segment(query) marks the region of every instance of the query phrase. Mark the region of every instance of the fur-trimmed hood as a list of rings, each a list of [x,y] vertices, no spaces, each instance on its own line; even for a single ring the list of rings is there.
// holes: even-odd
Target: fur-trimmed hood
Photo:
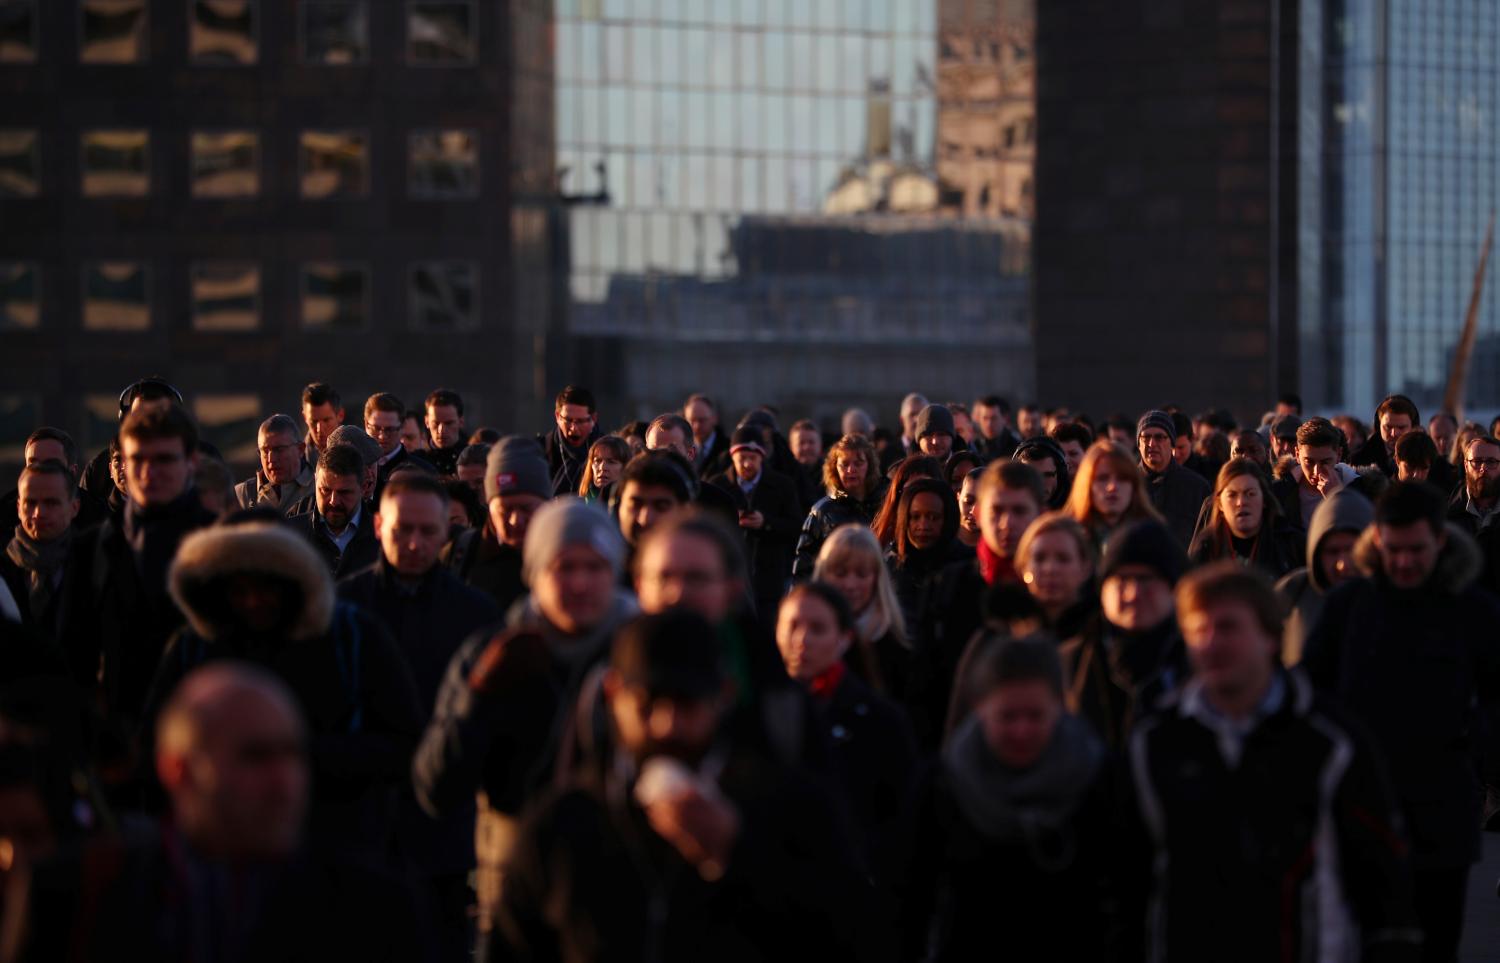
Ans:
[[[332,578],[316,550],[298,533],[280,524],[256,523],[201,529],[183,540],[168,573],[168,590],[195,632],[207,639],[223,635],[217,583],[231,575],[249,573],[268,575],[292,582],[300,588],[300,608],[288,632],[293,640],[311,639],[326,633],[331,623],[335,600]]]
[[[1457,596],[1474,584],[1483,570],[1483,559],[1480,549],[1472,537],[1460,527],[1450,523],[1446,525],[1446,540],[1429,583],[1437,586],[1443,594]],[[1354,549],[1355,564],[1365,576],[1372,578],[1384,575],[1379,553],[1374,544],[1377,528],[1372,524],[1361,535]]]

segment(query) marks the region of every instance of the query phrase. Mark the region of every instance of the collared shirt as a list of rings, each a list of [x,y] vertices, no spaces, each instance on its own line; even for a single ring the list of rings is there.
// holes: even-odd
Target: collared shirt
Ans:
[[[747,481],[738,477],[738,473],[736,473],[738,485],[741,490],[747,497],[750,496],[761,479],[764,469],[753,478]]]
[[[1286,685],[1282,672],[1273,673],[1271,682],[1261,700],[1247,716],[1241,719],[1232,719],[1215,708],[1205,696],[1202,683],[1194,679],[1183,692],[1180,712],[1183,716],[1195,719],[1216,734],[1221,752],[1230,768],[1236,767],[1242,755],[1245,741],[1264,720],[1280,710],[1287,696]]]
[[[1478,520],[1477,529],[1482,531],[1487,528],[1490,523],[1500,511],[1500,503],[1487,511],[1479,508],[1474,502],[1471,496],[1466,496],[1466,512]]]
[[[700,469],[704,466],[715,443],[717,438],[717,428],[708,437],[697,445],[697,450],[695,458],[695,466]]]
[[[405,449],[399,442],[394,449],[377,460],[376,467],[383,467]]]
[[[344,529],[342,533],[334,533],[323,517],[319,515],[319,522],[326,536],[335,543],[341,555],[346,551],[349,544],[357,533],[362,513],[362,504],[356,511]]]

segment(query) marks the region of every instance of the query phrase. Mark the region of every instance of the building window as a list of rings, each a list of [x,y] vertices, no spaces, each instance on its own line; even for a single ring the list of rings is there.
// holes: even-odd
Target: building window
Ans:
[[[471,261],[440,261],[413,264],[409,274],[409,307],[412,326],[419,329],[432,330],[463,330],[477,327],[479,286],[477,266]]]
[[[263,416],[263,407],[259,396],[252,394],[196,394],[192,400],[193,415],[204,436],[219,449],[227,461],[234,463],[256,463],[258,456],[256,448],[258,428]]]
[[[35,0],[0,0],[0,63],[35,63],[37,59],[38,37],[38,20]]]
[[[145,264],[138,262],[96,262],[85,266],[83,274],[83,323],[86,330],[141,331],[150,328],[150,270]]]
[[[8,262],[0,262],[0,330],[34,329],[38,327],[40,319],[39,300],[39,271],[34,264]]]
[[[150,138],[147,130],[99,130],[84,132],[81,136],[82,164],[82,193],[88,197],[140,197],[149,194],[150,166]]]
[[[425,66],[461,66],[474,64],[477,59],[477,5],[471,0],[409,0],[407,7],[407,59],[410,64]]]
[[[191,161],[192,195],[197,198],[233,198],[258,196],[260,189],[259,136],[255,131],[194,131],[191,137]]]
[[[301,195],[308,199],[323,199],[361,197],[368,192],[369,183],[368,136],[361,131],[304,131],[301,136],[300,155]]]
[[[35,197],[39,194],[39,150],[38,135],[36,130],[0,129],[0,197],[24,198]]]
[[[303,63],[311,65],[347,65],[368,63],[369,57],[369,12],[367,0],[307,0],[300,7],[301,55]]]
[[[409,189],[412,196],[420,198],[472,198],[479,194],[479,152],[478,135],[474,130],[447,129],[443,130],[421,130],[411,133],[409,141]]]
[[[147,7],[146,0],[80,0],[80,60],[85,63],[106,64],[130,64],[146,62],[148,54]]]
[[[368,319],[369,291],[369,270],[365,265],[331,262],[314,262],[303,265],[300,291],[302,324],[305,328],[313,330],[338,330],[365,329]]]
[[[0,396],[0,461],[9,462],[19,466],[24,460],[25,440],[36,426],[43,423],[40,399],[32,394],[8,393]]]
[[[259,266],[253,262],[214,262],[196,262],[192,267],[191,296],[194,328],[205,331],[239,331],[254,330],[260,326],[260,302],[261,274]]]
[[[258,44],[256,0],[187,0],[189,7],[189,57],[194,64],[224,66],[254,65],[258,58]]]

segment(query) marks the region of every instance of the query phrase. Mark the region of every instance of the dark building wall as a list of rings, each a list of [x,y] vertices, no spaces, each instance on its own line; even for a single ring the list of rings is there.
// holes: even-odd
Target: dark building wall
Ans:
[[[478,0],[465,6],[467,51],[459,64],[413,64],[408,14],[445,5],[366,0],[368,50],[361,63],[315,65],[304,60],[302,2],[281,0],[254,2],[254,63],[220,66],[193,62],[189,2],[149,3],[143,63],[82,64],[78,0],[39,0],[34,62],[0,62],[1,127],[37,131],[33,196],[0,190],[0,266],[22,264],[35,271],[37,319],[29,326],[0,311],[0,410],[9,411],[0,445],[11,458],[27,427],[41,423],[63,426],[92,448],[109,428],[99,402],[145,374],[163,374],[194,399],[239,400],[217,408],[242,414],[206,431],[245,453],[245,426],[275,411],[296,413],[301,385],[324,379],[341,389],[352,423],[367,393],[390,389],[414,408],[432,387],[449,386],[478,401],[470,422],[529,429],[550,409],[535,369],[556,309],[554,293],[551,0]],[[150,137],[149,188],[144,197],[90,197],[84,190],[82,132],[98,128],[146,130]],[[193,196],[191,162],[194,131],[253,130],[258,136],[258,195],[234,200]],[[93,261],[138,261],[149,268],[148,323],[142,330],[97,330],[85,325],[83,271]],[[259,271],[252,326],[242,330],[208,330],[194,320],[193,266],[218,260],[253,264]],[[365,136],[364,188],[341,200],[308,198],[301,137],[304,130],[357,130]],[[363,270],[362,317],[309,324],[303,265],[320,261],[357,263]],[[436,197],[416,171],[412,134],[431,129],[472,134],[471,186]],[[431,261],[461,264],[472,284],[425,289],[413,272]],[[456,311],[438,320],[423,305]]]
[[[1040,398],[1100,416],[1173,403],[1192,409],[1226,405],[1242,419],[1259,418],[1282,385],[1295,385],[1294,352],[1287,337],[1296,323],[1286,292],[1295,290],[1291,219],[1295,139],[1286,135],[1295,118],[1279,105],[1296,103],[1281,50],[1295,51],[1295,0],[1072,0],[1037,4],[1038,90],[1037,217],[1034,234],[1038,383]]]

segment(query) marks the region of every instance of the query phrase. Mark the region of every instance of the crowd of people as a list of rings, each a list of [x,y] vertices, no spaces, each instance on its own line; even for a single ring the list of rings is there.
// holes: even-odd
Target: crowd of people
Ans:
[[[117,438],[89,461],[64,431],[41,426],[27,439],[0,582],[0,960],[673,960],[677,959],[1455,961],[1483,828],[1500,829],[1500,418],[1487,428],[1389,396],[1370,423],[1304,416],[1290,394],[1257,424],[1169,407],[1101,421],[988,396],[967,404],[907,396],[892,427],[852,408],[833,432],[762,406],[730,423],[708,396],[607,434],[590,391],[571,385],[556,396],[553,424],[537,435],[467,425],[461,395],[439,388],[416,411],[379,392],[351,419],[333,386],[308,384],[298,414],[271,415],[258,429],[259,470],[238,484],[167,381],[148,377],[121,393]]]

